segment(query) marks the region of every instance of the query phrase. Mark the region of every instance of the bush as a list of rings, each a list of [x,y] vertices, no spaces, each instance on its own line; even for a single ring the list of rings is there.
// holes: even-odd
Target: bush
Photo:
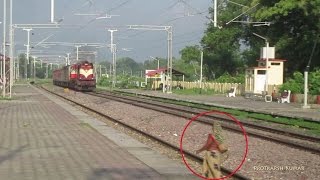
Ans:
[[[297,93],[301,94],[304,93],[304,76],[303,74],[299,72],[295,72],[292,79],[290,79],[280,87],[280,91],[289,90],[291,90],[292,93]],[[318,68],[316,71],[312,72],[310,72],[308,77],[309,93],[312,95],[319,95],[320,93],[320,71]]]
[[[309,80],[308,79],[309,83],[309,88],[310,94],[315,95],[320,95],[320,69],[316,69],[315,71],[310,73]]]
[[[205,89],[195,88],[192,88],[188,89],[172,89],[172,90],[175,94],[188,95],[211,95],[218,94],[218,93],[214,91],[216,90],[210,89]]]
[[[235,77],[232,76],[227,72],[225,73],[215,80],[215,82],[222,83],[244,83],[245,81],[245,75],[243,74],[239,74],[239,75]]]
[[[110,78],[106,77],[102,77],[98,80],[98,84],[99,86],[108,87],[112,85],[112,82]]]
[[[143,80],[143,79],[137,77],[126,75],[122,75],[117,77],[117,85],[115,85],[119,88],[126,89],[134,88],[138,88],[139,86],[139,82]],[[138,81],[138,85],[137,83]]]
[[[139,85],[140,81],[145,81],[141,78],[134,77],[127,75],[119,75],[118,77],[117,75],[117,80],[116,87],[119,88],[127,89],[128,88],[137,88]],[[99,86],[108,87],[112,86],[112,79],[107,77],[101,77],[98,81],[98,83],[97,83]]]
[[[304,79],[303,74],[299,72],[295,72],[292,79],[290,79],[280,87],[280,91],[284,92],[282,91],[287,90],[291,90],[292,93],[301,93],[299,94],[303,93],[304,89],[303,88]]]

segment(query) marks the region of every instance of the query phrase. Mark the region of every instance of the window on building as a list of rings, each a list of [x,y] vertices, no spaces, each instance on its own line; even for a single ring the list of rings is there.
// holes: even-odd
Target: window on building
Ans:
[[[266,74],[266,71],[264,70],[259,70],[258,69],[257,74]]]

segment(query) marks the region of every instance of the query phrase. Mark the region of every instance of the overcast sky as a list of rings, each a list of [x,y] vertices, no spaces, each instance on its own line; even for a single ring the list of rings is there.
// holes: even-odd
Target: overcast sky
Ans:
[[[128,30],[127,25],[137,24],[138,25],[169,25],[173,26],[173,56],[180,57],[179,52],[184,46],[199,44],[207,25],[210,21],[204,17],[208,15],[208,9],[212,4],[212,0],[55,0],[55,16],[56,20],[63,19],[62,24],[85,25],[81,28],[64,29],[34,29],[31,38],[32,43],[38,42],[51,35],[47,42],[59,41],[68,42],[89,42],[110,43],[110,33],[106,29],[113,27],[119,29],[114,34],[114,41],[117,45],[119,52],[118,57],[128,56],[139,62],[146,60],[150,56],[167,58],[167,35],[165,31],[156,31]],[[49,23],[50,19],[50,0],[13,0],[13,24],[42,24]],[[16,49],[19,50],[26,48],[22,45],[27,43],[27,32],[17,28],[15,35]],[[80,16],[75,14],[105,14],[118,15],[108,19],[101,19],[95,20],[96,16]],[[111,53],[107,48],[99,49],[98,59],[111,59]],[[66,52],[71,52],[75,49],[71,47],[54,48]],[[1,21],[3,21],[3,4],[0,5],[1,11]],[[123,48],[133,48],[130,52],[124,51],[120,51]],[[2,33],[2,23],[1,25],[1,35]],[[1,41],[4,38],[2,34]],[[41,49],[39,46],[35,49]],[[10,0],[7,0],[8,5]]]

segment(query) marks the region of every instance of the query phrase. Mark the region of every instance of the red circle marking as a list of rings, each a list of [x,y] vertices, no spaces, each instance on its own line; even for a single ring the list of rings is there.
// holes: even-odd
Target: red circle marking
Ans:
[[[191,118],[190,120],[184,128],[183,132],[180,139],[180,153],[185,164],[190,171],[197,176],[203,179],[207,179],[209,178],[204,177],[193,170],[188,164],[185,159],[185,158],[182,145],[184,143],[182,143],[185,132],[189,125],[199,117],[204,115],[214,113],[221,114],[225,115],[229,117],[239,125],[242,130],[246,143],[246,147],[244,155],[242,161],[236,169],[231,173],[227,176],[225,176],[221,178],[209,179],[211,180],[222,180],[226,178],[230,177],[236,173],[242,166],[245,161],[248,151],[248,141],[246,132],[241,123],[235,118],[229,114],[228,113],[214,110],[206,112],[203,112]]]

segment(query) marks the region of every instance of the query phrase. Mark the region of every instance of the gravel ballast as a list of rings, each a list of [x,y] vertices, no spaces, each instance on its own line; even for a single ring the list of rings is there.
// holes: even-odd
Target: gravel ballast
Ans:
[[[244,158],[244,160],[244,164],[238,172],[248,177],[255,179],[318,179],[319,175],[320,160],[320,156],[306,151],[296,149],[283,145],[253,137],[248,137],[248,153],[246,159],[244,157],[246,141],[243,135],[225,130],[224,132],[230,149],[229,157],[222,165],[229,169],[236,169],[240,164]],[[71,91],[65,93],[62,88],[49,86],[49,90],[53,89],[60,94],[66,97],[104,113],[109,116],[149,133],[173,144],[180,145],[180,138],[185,127],[189,120],[142,108],[118,102]],[[193,121],[190,126],[186,129],[183,141],[183,146],[186,151],[194,152],[205,143],[208,133],[211,133],[211,127]],[[199,173],[201,168],[193,165]],[[199,156],[203,156],[202,152]]]

